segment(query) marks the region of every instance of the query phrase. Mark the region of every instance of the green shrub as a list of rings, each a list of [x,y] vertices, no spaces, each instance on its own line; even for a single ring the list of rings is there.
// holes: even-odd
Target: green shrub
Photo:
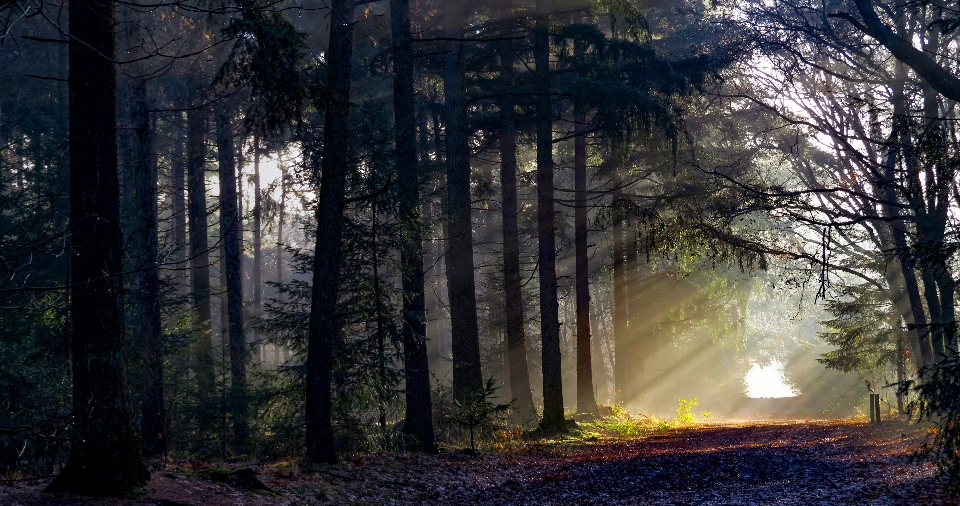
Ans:
[[[699,401],[695,398],[687,400],[689,399],[680,398],[676,412],[677,417],[676,417],[675,422],[680,425],[691,424],[695,422],[695,417],[692,412],[693,407],[699,406]]]

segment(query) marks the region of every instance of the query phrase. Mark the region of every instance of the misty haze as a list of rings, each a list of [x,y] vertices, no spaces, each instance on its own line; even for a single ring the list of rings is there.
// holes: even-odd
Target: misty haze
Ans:
[[[477,504],[953,504],[960,493],[960,362],[956,305],[960,235],[960,9],[938,0],[379,0],[160,0],[0,0],[0,505],[110,505]]]

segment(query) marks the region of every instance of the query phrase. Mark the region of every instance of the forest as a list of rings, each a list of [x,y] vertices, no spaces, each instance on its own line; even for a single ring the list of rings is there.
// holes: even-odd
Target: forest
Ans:
[[[79,496],[137,499],[130,504],[520,504],[941,503],[960,493],[960,360],[956,306],[960,236],[960,6],[942,0],[235,0],[0,0],[0,504],[81,504]]]

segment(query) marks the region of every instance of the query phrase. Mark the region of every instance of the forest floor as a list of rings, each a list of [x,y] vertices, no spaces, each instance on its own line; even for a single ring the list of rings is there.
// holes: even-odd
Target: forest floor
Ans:
[[[0,482],[0,504],[7,506],[64,505],[93,506],[187,506],[352,504],[387,505],[441,504],[464,505],[698,504],[703,505],[764,504],[814,505],[825,504],[919,505],[956,504],[955,499],[942,495],[934,466],[908,458],[925,432],[918,427],[890,421],[876,427],[854,419],[709,423],[628,437],[528,441],[472,456],[452,451],[431,455],[408,453],[377,453],[351,456],[336,466],[323,466],[310,471],[290,461],[266,463],[251,467],[270,491],[254,492],[238,484],[237,478],[185,469],[154,472],[151,482],[137,499],[95,499],[41,493],[45,481]]]

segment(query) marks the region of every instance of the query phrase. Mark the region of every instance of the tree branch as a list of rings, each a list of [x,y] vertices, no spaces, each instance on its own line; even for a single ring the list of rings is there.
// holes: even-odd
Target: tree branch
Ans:
[[[863,24],[854,22],[849,15],[837,14],[832,14],[831,17],[842,18],[848,20],[859,30],[875,39],[890,51],[896,59],[910,67],[936,91],[950,100],[960,101],[960,79],[941,66],[928,54],[916,48],[908,41],[903,39],[883,23],[873,9],[870,0],[853,0],[863,20]]]
[[[377,191],[373,193],[345,199],[341,201],[340,206],[342,208],[350,204],[378,197],[386,192],[391,184],[392,178],[392,174],[389,174],[386,182],[382,188]]]

